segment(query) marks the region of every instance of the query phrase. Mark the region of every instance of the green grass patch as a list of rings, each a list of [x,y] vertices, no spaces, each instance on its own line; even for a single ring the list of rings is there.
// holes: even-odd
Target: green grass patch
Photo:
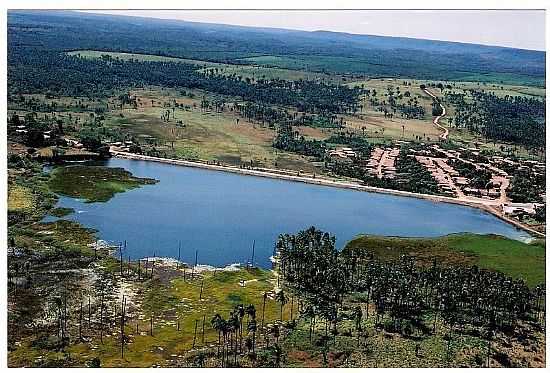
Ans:
[[[23,211],[27,210],[32,209],[35,204],[34,197],[30,189],[20,185],[16,184],[10,184],[8,188],[8,211]]]
[[[55,208],[50,211],[50,215],[57,217],[63,217],[68,215],[72,213],[74,213],[75,210],[72,208],[60,207],[56,207],[58,208]]]
[[[234,64],[220,63],[201,60],[171,57],[149,54],[130,53],[88,50],[70,51],[67,55],[77,56],[90,59],[97,59],[107,55],[113,58],[123,60],[131,60],[147,62],[162,62],[183,63],[196,65],[198,70],[214,69],[216,74],[227,76],[234,74],[240,75],[244,78],[257,79],[261,78],[270,79],[283,79],[287,80],[310,79],[316,79],[323,78],[329,80],[341,81],[338,76],[330,76],[314,72],[301,71],[292,67],[288,68],[258,66],[243,64]],[[256,63],[252,58],[251,62]]]
[[[126,61],[127,60],[131,60],[147,62],[175,62],[191,64],[210,67],[219,67],[225,65],[223,64],[197,60],[163,56],[157,55],[133,53],[113,52],[105,51],[83,50],[73,51],[67,53],[68,55],[75,56],[80,56],[81,58],[94,59],[98,59],[104,56],[109,56],[112,58]]]
[[[263,293],[272,290],[276,281],[272,272],[260,269],[229,271],[207,271],[201,273],[201,277],[190,278],[187,268],[187,280],[183,279],[183,269],[179,269],[181,275],[171,279],[160,277],[145,282],[139,288],[140,309],[139,316],[129,320],[125,332],[129,340],[125,348],[124,359],[120,355],[120,339],[117,334],[104,336],[103,345],[95,338],[93,344],[81,343],[70,346],[70,352],[82,360],[88,360],[98,356],[103,367],[132,367],[171,366],[173,360],[189,353],[195,341],[195,349],[209,348],[214,352],[218,339],[218,332],[212,328],[210,321],[217,312],[226,320],[236,304],[255,305],[258,324],[262,321]],[[272,323],[280,319],[280,304],[272,299],[267,299],[265,310],[265,324]],[[290,317],[290,305],[286,304],[284,311],[285,321]],[[153,318],[153,332],[151,336],[150,323]],[[245,286],[241,286],[240,280],[246,281]],[[195,340],[195,323],[198,326]],[[204,321],[204,340],[203,337],[203,319]],[[293,309],[296,315],[296,303]],[[247,317],[245,316],[245,334]],[[203,289],[201,298],[201,285]]]
[[[106,202],[116,194],[144,185],[157,183],[155,179],[133,177],[131,173],[121,168],[112,168],[96,166],[70,166],[68,167],[59,167],[52,171],[49,186],[54,192],[76,198],[85,199],[87,203],[96,202]]]
[[[365,248],[382,260],[393,260],[404,254],[415,256],[420,264],[428,265],[432,263],[434,258],[440,263],[446,265],[476,265],[482,268],[499,271],[514,278],[521,278],[530,286],[534,286],[545,281],[545,241],[537,240],[529,244],[496,235],[456,234],[435,238],[407,238],[368,236],[361,236],[347,243],[346,249]]]

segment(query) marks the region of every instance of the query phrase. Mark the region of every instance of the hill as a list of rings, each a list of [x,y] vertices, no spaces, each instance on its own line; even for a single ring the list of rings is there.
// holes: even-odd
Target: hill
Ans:
[[[331,73],[366,75],[370,77],[383,76],[398,76],[420,79],[469,80],[522,83],[543,86],[545,73],[545,52],[441,41],[368,35],[360,35],[322,31],[311,32],[279,29],[235,26],[135,17],[103,15],[62,11],[9,11],[8,16],[8,38],[9,54],[16,53],[22,49],[34,49],[52,51],[63,51],[87,49],[152,54],[238,64],[264,64],[277,67],[306,69]]]

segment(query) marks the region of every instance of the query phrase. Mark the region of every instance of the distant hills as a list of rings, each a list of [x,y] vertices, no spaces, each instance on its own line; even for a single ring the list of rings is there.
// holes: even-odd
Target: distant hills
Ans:
[[[234,63],[259,63],[290,68],[296,67],[317,71],[373,76],[399,76],[418,79],[471,80],[544,85],[545,73],[545,52],[453,42],[396,37],[351,34],[326,31],[304,31],[212,24],[147,18],[84,13],[68,11],[8,11],[8,53],[16,53],[21,48],[31,48],[39,50],[60,51],[86,49],[153,54]]]

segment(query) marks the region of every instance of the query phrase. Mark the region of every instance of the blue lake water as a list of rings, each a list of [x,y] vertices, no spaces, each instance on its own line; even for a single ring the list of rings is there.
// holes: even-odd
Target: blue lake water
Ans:
[[[267,178],[256,177],[150,162],[112,158],[106,162],[107,166],[125,168],[136,176],[156,178],[160,182],[117,194],[106,203],[86,203],[73,198],[61,196],[57,206],[73,208],[76,212],[65,217],[97,230],[99,238],[112,243],[127,241],[126,257],[141,258],[153,255],[176,258],[178,254],[178,242],[181,242],[181,260],[192,264],[198,249],[198,263],[219,266],[249,261],[252,253],[252,244],[255,239],[255,264],[268,268],[275,243],[280,233],[294,233],[313,225],[336,236],[337,246],[342,247],[357,234],[367,234],[421,237],[431,237],[460,232],[493,233],[516,239],[527,239],[527,234],[487,213],[468,207],[419,199],[349,190]],[[48,216],[45,221],[56,220]]]

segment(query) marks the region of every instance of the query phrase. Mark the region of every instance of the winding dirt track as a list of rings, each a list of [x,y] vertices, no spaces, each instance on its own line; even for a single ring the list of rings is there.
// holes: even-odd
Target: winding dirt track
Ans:
[[[444,132],[439,136],[442,140],[446,140],[448,137],[449,132],[448,129],[439,124],[439,120],[446,115],[446,108],[440,103],[442,102],[437,101],[438,103],[442,109],[442,113],[440,116],[436,116],[433,120],[433,124],[438,128]],[[436,100],[437,100],[437,97],[426,88],[422,90],[431,97]]]

